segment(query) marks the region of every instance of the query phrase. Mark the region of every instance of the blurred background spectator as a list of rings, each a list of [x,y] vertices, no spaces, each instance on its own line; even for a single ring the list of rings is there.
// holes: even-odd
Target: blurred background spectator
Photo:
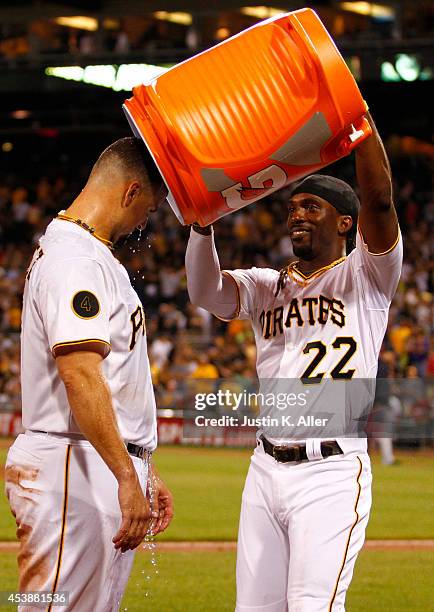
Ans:
[[[246,7],[234,1],[220,8],[209,5],[206,9],[199,3],[190,3],[189,9],[181,8],[171,11],[155,10],[158,3],[145,3],[138,12],[136,2],[126,2],[121,4],[90,1],[80,8],[72,6],[69,10],[62,6],[62,15],[56,14],[55,4],[19,0],[21,5],[34,6],[34,11],[22,11],[19,17],[13,2],[2,2],[3,8],[0,30],[0,55],[7,61],[23,60],[32,55],[58,55],[70,53],[86,56],[93,54],[106,55],[111,53],[125,55],[139,51],[166,51],[171,49],[195,51],[200,48],[206,48],[254,24],[259,20],[290,10],[303,7],[303,2],[298,6],[282,3],[281,7],[261,6]],[[308,5],[316,10],[333,36],[341,45],[356,44],[362,47],[387,40],[402,41],[412,41],[419,38],[430,40],[434,32],[432,5],[428,0],[391,2],[358,4],[319,0]],[[44,12],[36,9],[43,4]]]

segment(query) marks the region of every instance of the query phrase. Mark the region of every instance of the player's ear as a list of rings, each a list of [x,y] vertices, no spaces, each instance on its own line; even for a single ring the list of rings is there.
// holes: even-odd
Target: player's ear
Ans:
[[[126,187],[123,197],[122,202],[122,207],[128,208],[136,197],[140,195],[142,188],[138,181],[131,181]]]
[[[351,229],[353,226],[353,220],[351,216],[347,215],[340,215],[338,218],[337,226],[338,228],[338,232],[341,236],[348,233]]]

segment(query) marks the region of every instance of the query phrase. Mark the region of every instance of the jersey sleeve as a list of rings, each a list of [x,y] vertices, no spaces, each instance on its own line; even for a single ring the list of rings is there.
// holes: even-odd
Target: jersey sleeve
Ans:
[[[101,266],[95,261],[89,258],[73,258],[54,265],[42,276],[38,292],[39,309],[48,338],[49,345],[54,357],[67,353],[73,350],[94,350],[106,357],[110,351],[109,317],[110,313],[110,293]]]
[[[387,309],[390,305],[397,288],[401,273],[403,256],[403,246],[401,233],[398,229],[398,236],[393,246],[385,252],[377,254],[369,252],[368,247],[364,241],[360,228],[358,228],[356,240],[355,257],[356,272],[361,284],[367,308],[376,309]]]
[[[238,319],[249,319],[253,317],[255,304],[257,281],[257,276],[255,268],[247,269],[225,270],[221,272],[235,284],[237,292],[237,310],[233,317],[229,320]]]

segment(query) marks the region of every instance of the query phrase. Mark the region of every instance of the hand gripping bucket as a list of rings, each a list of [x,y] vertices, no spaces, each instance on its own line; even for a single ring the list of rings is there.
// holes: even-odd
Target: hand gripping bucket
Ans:
[[[174,67],[146,84],[134,88],[133,97],[125,101],[124,109],[134,133],[145,141],[169,189],[168,201],[181,223],[206,225],[225,215],[261,198],[345,156],[371,132],[365,116],[366,107],[355,81],[329,35],[316,14],[310,9],[302,9],[260,23],[216,46]]]

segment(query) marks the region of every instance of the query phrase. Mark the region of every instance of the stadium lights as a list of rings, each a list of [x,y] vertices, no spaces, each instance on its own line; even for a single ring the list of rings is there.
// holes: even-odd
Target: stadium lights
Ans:
[[[44,70],[46,75],[69,80],[110,88],[116,91],[130,91],[139,84],[148,83],[162,73],[168,70],[173,64],[156,65],[144,64],[123,64],[118,66],[114,65],[93,65],[85,67],[76,66],[48,67]]]
[[[353,2],[341,2],[339,6],[344,10],[362,15],[383,19],[393,19],[395,16],[395,12],[393,8],[389,6],[374,3],[370,2],[360,1]]]
[[[415,57],[405,54],[398,54],[396,57],[395,66],[398,73],[404,81],[412,82],[418,79],[420,72],[420,66]]]
[[[96,31],[98,28],[98,22],[95,18],[87,16],[66,16],[53,19],[55,20],[53,21],[59,25],[79,29],[90,31]]]
[[[84,69],[78,66],[66,66],[62,67],[47,67],[45,70],[45,74],[48,76],[53,76],[61,78],[68,80],[77,81],[82,81]]]
[[[388,61],[381,62],[381,79],[386,82],[398,82],[400,81],[413,82],[417,80],[432,80],[433,76],[433,72],[429,67],[423,68],[416,56],[402,53],[395,56],[395,63]]]
[[[192,25],[192,14],[185,12],[176,12],[158,11],[153,13],[153,14],[156,19],[163,20],[178,24],[185,25]]]
[[[119,28],[120,26],[120,21],[117,19],[107,18],[103,20],[103,25],[104,29],[111,30],[115,30]]]
[[[391,62],[386,61],[381,63],[381,80],[387,82],[399,82],[401,79],[394,66]]]
[[[31,113],[29,110],[19,109],[16,110],[11,112],[11,116],[15,119],[19,119],[20,120],[22,119],[26,119],[30,117]]]
[[[285,10],[266,6],[254,6],[252,7],[244,7],[240,8],[240,12],[245,15],[259,19],[266,19],[275,16],[279,14],[284,14]]]
[[[222,41],[230,36],[230,30],[226,27],[222,27],[218,28],[215,34],[215,36],[216,40],[221,41]]]

